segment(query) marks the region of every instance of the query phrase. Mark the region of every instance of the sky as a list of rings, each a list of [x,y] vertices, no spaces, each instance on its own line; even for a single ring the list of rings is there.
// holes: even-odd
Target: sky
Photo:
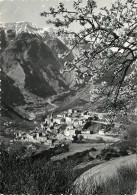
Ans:
[[[59,2],[63,2],[66,6],[67,8],[72,9],[73,0],[0,0],[0,22],[15,22],[26,21],[31,22],[35,24],[39,27],[48,27],[48,25],[46,23],[46,18],[40,16],[40,13],[44,11],[48,11],[49,7],[54,6],[56,8]],[[111,4],[115,1],[113,0],[95,0],[99,9],[101,7],[107,6],[108,10],[111,6]],[[83,6],[86,2],[86,0],[83,0]],[[77,26],[73,26],[73,28],[77,28]]]

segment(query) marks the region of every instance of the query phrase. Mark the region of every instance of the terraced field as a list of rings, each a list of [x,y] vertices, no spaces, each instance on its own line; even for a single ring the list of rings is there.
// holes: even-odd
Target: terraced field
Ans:
[[[71,143],[73,144],[70,144],[69,148],[69,152],[64,153],[57,155],[53,157],[52,156],[52,160],[61,160],[68,157],[73,155],[77,153],[78,153],[91,149],[93,147],[95,147],[97,149],[97,153],[103,149],[105,146],[106,148],[106,144],[102,143],[97,143],[93,144],[89,143],[78,143],[80,144],[76,143]]]

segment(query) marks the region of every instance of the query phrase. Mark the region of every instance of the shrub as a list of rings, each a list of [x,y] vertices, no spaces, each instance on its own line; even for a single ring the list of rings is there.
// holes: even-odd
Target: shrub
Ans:
[[[108,152],[107,152],[104,157],[105,160],[110,160],[111,157],[112,159],[112,153]]]
[[[98,141],[97,139],[97,143],[106,143],[106,142],[102,137],[99,137]]]
[[[79,134],[78,137],[79,141],[82,141],[84,137],[82,136],[84,135]]]
[[[136,142],[137,128],[134,126],[130,126],[132,127],[127,127],[124,131],[123,135],[122,140],[118,142],[113,144],[114,147],[115,145],[118,149],[119,151],[120,149],[120,154],[123,155],[123,154],[127,155],[128,151],[127,153],[128,150],[132,152],[134,155],[136,152]]]
[[[91,122],[89,121],[84,125],[83,129],[87,129],[91,126]]]
[[[97,155],[96,158],[97,159],[101,159],[101,155]]]
[[[120,153],[115,149],[111,147],[108,148],[104,149],[101,150],[101,154],[102,158],[104,158],[106,160],[110,160],[110,158],[117,157],[118,157],[123,154]],[[125,151],[125,155],[128,155],[126,153]]]
[[[119,151],[120,156],[124,156],[128,155],[128,153],[126,149],[122,149],[121,147],[120,153]]]
[[[92,152],[97,151],[97,149],[93,147],[92,149],[91,147],[91,151],[94,151]]]
[[[108,154],[106,154],[104,158],[104,160],[110,160],[111,156]]]
[[[71,188],[72,184],[76,177],[75,173],[73,170],[73,164],[67,162],[54,162],[50,161],[46,162],[38,160],[36,160],[32,162],[31,158],[23,159],[22,160],[18,158],[17,157],[15,153],[11,155],[4,151],[1,151],[1,165],[2,169],[1,174],[1,193],[6,194],[51,194],[61,194],[61,193],[65,194],[69,192]]]

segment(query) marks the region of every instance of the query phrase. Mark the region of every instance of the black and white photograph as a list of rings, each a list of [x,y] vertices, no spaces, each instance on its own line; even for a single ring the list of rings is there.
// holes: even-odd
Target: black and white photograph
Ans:
[[[136,165],[137,121],[137,0],[0,0],[0,102],[1,106],[0,115],[0,195],[23,195],[136,195],[137,171]]]

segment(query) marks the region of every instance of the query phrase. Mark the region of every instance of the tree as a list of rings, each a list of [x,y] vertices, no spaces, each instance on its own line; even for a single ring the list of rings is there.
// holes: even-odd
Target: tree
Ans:
[[[100,13],[96,13],[96,2],[93,0],[87,0],[87,4],[82,8],[82,0],[78,0],[73,2],[73,10],[69,10],[65,7],[63,3],[59,3],[58,7],[56,9],[52,7],[50,8],[49,12],[45,12],[41,13],[41,16],[50,17],[50,19],[47,19],[47,23],[55,25],[58,29],[57,34],[60,36],[68,36],[69,43],[71,47],[70,52],[62,55],[62,58],[69,55],[73,51],[78,48],[79,52],[76,56],[73,62],[66,62],[64,65],[64,71],[69,71],[73,69],[77,72],[76,76],[79,83],[85,82],[86,77],[90,77],[91,87],[92,85],[91,96],[91,101],[95,102],[101,98],[105,100],[108,110],[114,108],[120,110],[128,110],[133,108],[135,102],[137,89],[137,82],[136,78],[137,74],[137,69],[136,62],[137,58],[136,35],[137,24],[136,23],[136,5],[135,0],[124,0],[124,2],[117,0],[112,6],[110,10],[105,7],[100,9]],[[69,28],[72,23],[81,25],[81,30],[77,32],[72,31]],[[84,72],[81,71],[81,67],[85,68]]]

